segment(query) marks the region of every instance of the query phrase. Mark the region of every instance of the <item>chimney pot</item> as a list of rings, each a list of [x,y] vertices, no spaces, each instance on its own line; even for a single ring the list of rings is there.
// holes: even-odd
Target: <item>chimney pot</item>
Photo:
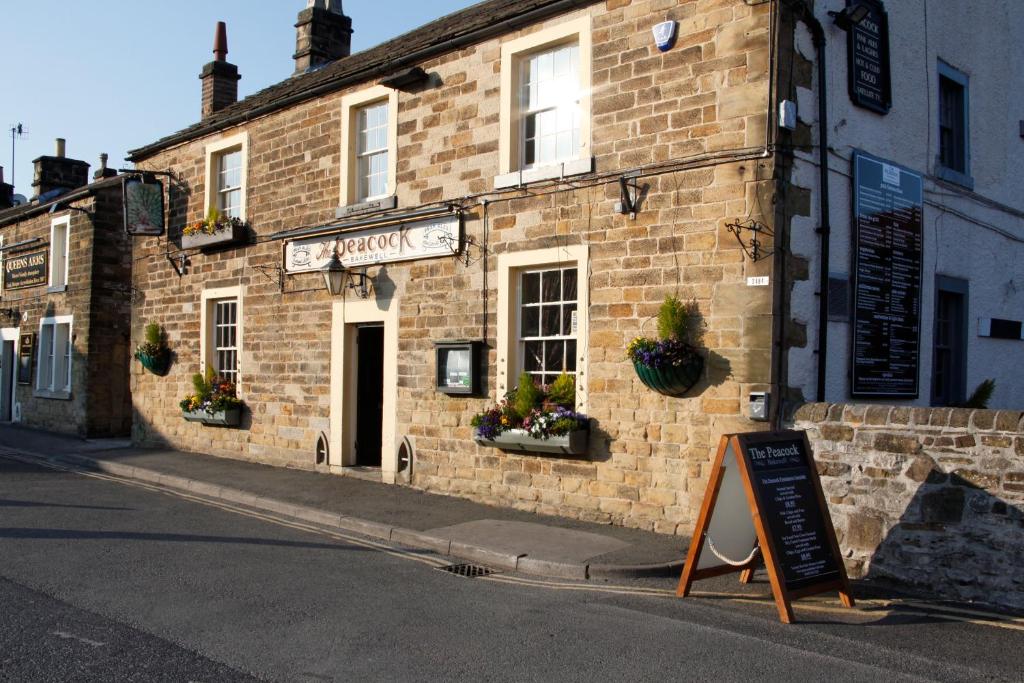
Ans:
[[[237,82],[240,78],[237,67],[226,61],[227,47],[226,22],[218,22],[215,33],[214,46],[214,60],[204,66],[199,76],[202,83],[201,114],[204,119],[237,101]]]
[[[63,138],[56,138],[55,155],[57,158],[61,158],[65,157],[66,145],[66,140]]]
[[[222,21],[218,21],[216,26],[213,53],[215,56],[215,61],[221,62],[225,62],[228,51],[226,28],[226,23]]]

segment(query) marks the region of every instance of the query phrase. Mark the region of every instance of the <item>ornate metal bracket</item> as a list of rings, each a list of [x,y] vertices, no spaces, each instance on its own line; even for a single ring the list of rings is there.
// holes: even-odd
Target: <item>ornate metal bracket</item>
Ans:
[[[735,236],[745,254],[751,261],[756,262],[774,254],[774,250],[766,251],[762,250],[762,243],[760,236],[774,237],[774,232],[766,226],[752,219],[744,221],[738,221],[726,224],[727,229]],[[751,233],[745,243],[743,235],[745,231]]]

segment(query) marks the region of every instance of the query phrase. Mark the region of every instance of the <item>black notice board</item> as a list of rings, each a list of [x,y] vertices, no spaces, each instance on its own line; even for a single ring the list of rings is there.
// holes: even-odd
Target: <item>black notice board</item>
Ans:
[[[915,398],[919,395],[923,190],[922,176],[909,169],[856,150],[853,156],[853,255],[854,299],[851,364],[851,393],[853,397],[892,397]]]
[[[19,343],[18,358],[17,383],[23,385],[31,384],[32,378],[33,363],[35,355],[35,333],[21,333]]]
[[[834,554],[830,535],[832,529],[816,474],[811,471],[815,466],[804,432],[782,432],[773,434],[739,434],[740,451],[749,467],[750,480],[767,533],[774,540],[776,560],[782,571],[782,577],[787,591],[796,591],[815,584],[840,579],[839,558]]]
[[[857,0],[857,4],[868,8],[868,15],[848,30],[848,87],[851,100],[858,106],[883,114],[888,113],[892,104],[889,50],[889,37],[888,16],[880,0]],[[847,0],[847,7],[851,6],[851,0]]]

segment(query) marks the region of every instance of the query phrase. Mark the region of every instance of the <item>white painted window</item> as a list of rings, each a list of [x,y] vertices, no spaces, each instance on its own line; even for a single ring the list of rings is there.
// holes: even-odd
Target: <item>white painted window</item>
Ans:
[[[213,342],[212,346],[213,354],[213,367],[217,375],[236,383],[238,375],[238,299],[226,299],[213,301],[214,311]]]
[[[72,329],[72,316],[59,316],[51,318],[43,318],[40,324],[38,356],[37,389],[54,392],[70,392],[71,385],[72,348],[73,344]]]
[[[209,143],[205,148],[206,165],[203,219],[212,207],[223,215],[238,218],[244,221],[246,217],[246,202],[248,143],[248,134],[244,132]]]
[[[503,43],[501,49],[501,92],[499,106],[499,173],[494,180],[497,189],[542,180],[586,173],[593,170],[591,144],[591,41],[589,17],[580,17]]]
[[[588,351],[588,303],[587,276],[590,261],[586,245],[570,245],[562,247],[506,253],[498,255],[497,375],[495,394],[498,401],[517,384],[520,373],[526,371],[540,384],[551,384],[563,371],[576,377],[576,409],[586,412],[588,400],[588,380],[586,370]]]
[[[223,152],[217,156],[217,208],[222,215],[229,217],[241,217],[241,198],[242,190],[241,181],[242,157],[240,149]]]
[[[235,383],[241,389],[244,354],[244,327],[243,292],[240,286],[205,289],[201,295],[200,344],[201,372],[205,373],[209,367],[215,374]]]
[[[357,201],[365,201],[388,195],[388,103],[385,101],[360,108],[356,115],[356,127]]]
[[[52,221],[50,235],[49,274],[48,283],[51,288],[63,289],[67,286],[68,272],[68,258],[70,239],[70,217],[63,217]]]
[[[341,192],[340,205],[347,206],[383,199],[394,194],[396,185],[397,127],[398,94],[395,90],[379,85],[342,96]]]
[[[521,62],[520,85],[520,143],[522,168],[530,168],[578,158],[580,142],[579,46],[575,43],[560,46],[528,56]]]
[[[521,270],[518,280],[518,371],[527,371],[533,378],[537,385],[551,384],[561,372],[576,375],[577,335],[577,267],[570,267]]]

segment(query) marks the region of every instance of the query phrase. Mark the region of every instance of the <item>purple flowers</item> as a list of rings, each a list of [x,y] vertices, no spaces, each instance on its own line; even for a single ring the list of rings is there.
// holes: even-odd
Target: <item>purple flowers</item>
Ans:
[[[670,366],[679,366],[691,362],[697,354],[697,349],[688,343],[673,338],[656,340],[642,337],[637,337],[632,340],[627,347],[627,357],[635,363],[652,368],[662,368]]]

